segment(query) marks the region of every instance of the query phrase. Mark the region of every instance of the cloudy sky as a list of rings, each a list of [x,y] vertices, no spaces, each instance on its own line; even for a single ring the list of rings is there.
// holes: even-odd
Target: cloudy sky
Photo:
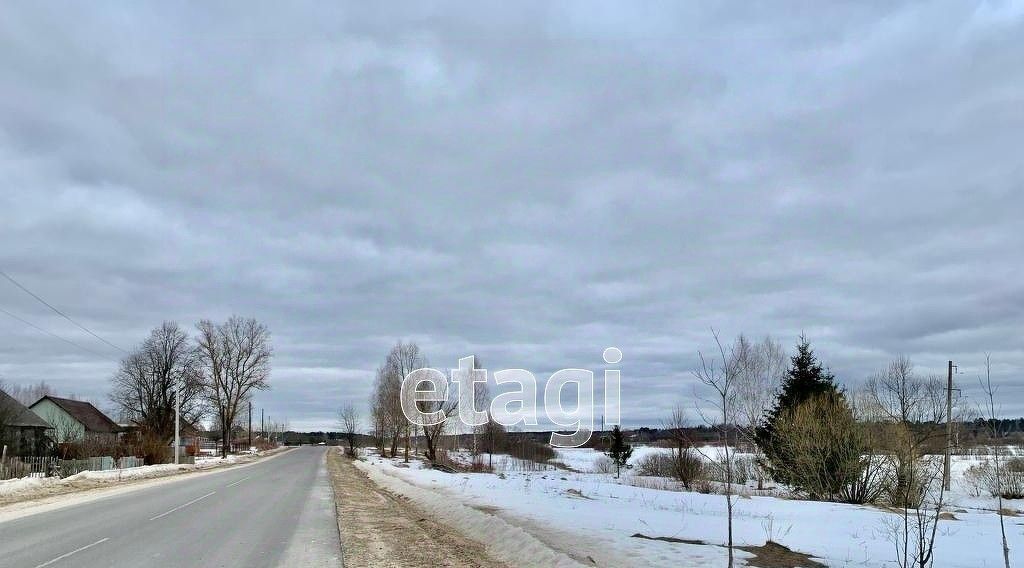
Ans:
[[[200,317],[255,316],[271,328],[275,345],[273,388],[255,404],[295,428],[331,427],[343,401],[365,402],[376,366],[396,339],[417,341],[435,366],[454,367],[458,357],[476,352],[489,369],[524,367],[543,377],[564,366],[603,370],[602,349],[621,347],[625,422],[656,424],[674,404],[693,405],[695,352],[711,347],[710,325],[726,336],[772,334],[791,346],[802,331],[845,384],[856,385],[898,353],[909,355],[922,373],[944,373],[947,359],[959,362],[965,387],[975,386],[985,351],[991,353],[1006,414],[1024,414],[1024,5],[1010,2],[860,3],[844,6],[647,2],[637,7],[590,2],[408,5],[367,12],[368,3],[322,3],[283,10],[271,3],[219,8],[179,3],[8,5],[0,22],[0,269],[111,343],[129,349],[164,319],[191,327]],[[0,377],[9,383],[47,381],[63,392],[103,400],[121,353],[75,327],[5,280],[0,280],[0,308],[84,348],[67,344],[0,312]]]

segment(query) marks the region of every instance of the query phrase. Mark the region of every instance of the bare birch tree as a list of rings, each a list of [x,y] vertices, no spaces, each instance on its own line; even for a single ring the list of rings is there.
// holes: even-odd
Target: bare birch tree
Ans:
[[[389,421],[390,415],[388,411],[384,390],[385,374],[383,367],[378,367],[375,376],[374,387],[370,397],[370,419],[371,433],[380,456],[385,456],[385,448],[387,441],[387,437],[389,430]]]
[[[413,426],[402,412],[401,399],[401,385],[406,376],[414,370],[427,367],[429,363],[415,343],[406,343],[399,341],[389,351],[382,366],[377,369],[370,405],[372,425],[381,455],[385,455],[385,449],[390,448],[390,457],[397,457],[399,444],[405,443],[405,460],[409,460],[410,442]]]
[[[714,392],[714,398],[711,402],[720,415],[720,423],[716,417],[709,416],[698,407],[698,411],[708,425],[717,429],[724,453],[724,460],[709,459],[714,466],[721,468],[725,482],[724,492],[727,504],[728,536],[728,567],[734,566],[733,532],[733,487],[734,473],[730,445],[736,442],[730,439],[730,431],[735,432],[738,364],[735,357],[727,355],[717,332],[713,328],[711,331],[715,341],[718,353],[707,359],[702,352],[698,352],[698,368],[693,372],[698,381]]]
[[[36,383],[27,385],[8,384],[6,388],[6,392],[20,403],[26,406],[30,406],[43,397],[49,395],[56,395],[55,391],[44,379]]]
[[[404,461],[408,462],[409,458],[413,426],[405,417],[401,408],[401,384],[405,377],[414,370],[428,367],[429,363],[416,343],[404,343],[400,341],[391,349],[386,359],[384,367],[387,378],[386,385],[386,401],[392,427],[392,445],[391,449],[392,457],[396,454],[399,441],[404,441]]]
[[[752,343],[741,334],[736,341],[732,354],[736,367],[736,410],[739,432],[749,446],[761,457],[760,447],[756,442],[756,431],[762,425],[774,402],[788,363],[785,351],[781,344],[770,336],[766,336],[761,342]],[[758,489],[763,489],[765,474],[762,467],[756,467]],[[756,463],[762,464],[764,459],[756,459]]]
[[[979,414],[985,417],[990,426],[990,435],[994,441],[1000,436],[998,414],[995,401],[996,390],[991,381],[991,355],[985,354],[985,379],[978,378],[981,388],[985,396],[984,407]],[[1009,548],[1006,534],[1003,503],[1003,477],[1000,448],[994,447],[995,486],[997,501],[997,511],[1001,532],[1002,550],[1005,568],[1010,568]]]
[[[489,448],[493,445],[493,436],[495,429],[491,423],[493,419],[490,413],[491,396],[489,387],[486,382],[472,382],[473,394],[473,410],[485,412],[487,421],[483,424],[471,427],[472,445],[471,452],[475,461],[481,452],[480,445],[485,442]],[[482,369],[482,365],[478,357],[473,355],[473,369]],[[493,457],[489,456],[489,468]],[[492,455],[494,450],[489,450]]]

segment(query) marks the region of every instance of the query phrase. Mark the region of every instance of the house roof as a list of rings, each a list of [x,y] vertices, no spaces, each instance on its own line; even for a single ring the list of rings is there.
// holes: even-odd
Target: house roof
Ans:
[[[48,395],[33,403],[32,408],[47,399],[62,409],[84,426],[87,432],[104,433],[117,433],[123,429],[89,402],[61,398]]]
[[[36,414],[5,392],[0,389],[0,413],[10,417],[5,421],[7,426],[20,427],[47,428],[51,428],[52,426]]]

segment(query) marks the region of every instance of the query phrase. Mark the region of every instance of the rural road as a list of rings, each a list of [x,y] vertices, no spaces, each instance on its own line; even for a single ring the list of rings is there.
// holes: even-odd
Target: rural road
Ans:
[[[6,568],[115,567],[159,566],[164,567],[212,567],[341,566],[341,552],[333,496],[324,466],[325,447],[300,447],[250,465],[202,474],[184,474],[180,480],[116,494],[88,502],[26,516],[0,523],[0,564]]]

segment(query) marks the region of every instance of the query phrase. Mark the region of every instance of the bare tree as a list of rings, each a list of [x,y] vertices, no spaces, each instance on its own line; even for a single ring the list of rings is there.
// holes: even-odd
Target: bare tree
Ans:
[[[457,413],[459,404],[458,393],[456,389],[446,388],[443,400],[421,401],[414,402],[420,412],[427,415],[437,413],[441,418],[437,423],[420,426],[426,446],[426,459],[432,462],[436,462],[438,445],[442,437],[450,428],[450,418]],[[445,376],[450,376],[450,373],[445,373]],[[418,390],[421,385],[416,385]]]
[[[986,399],[984,409],[978,413],[986,417],[990,427],[990,434],[993,440],[1000,438],[998,414],[995,401],[997,389],[991,383],[991,361],[990,354],[985,354],[985,380],[979,378],[979,382]],[[1010,568],[1009,549],[1006,533],[1003,506],[1002,468],[1000,450],[997,446],[994,450],[995,486],[997,501],[997,512],[1000,524],[1003,556],[1005,568]]]
[[[888,427],[887,438],[891,447],[891,457],[894,473],[893,486],[891,492],[892,504],[896,506],[908,505],[916,506],[921,498],[925,476],[913,470],[920,466],[929,445],[939,441],[945,432],[937,425],[944,420],[945,408],[941,383],[934,377],[923,378],[916,375],[911,361],[903,356],[899,356],[889,364],[887,368],[869,379],[866,386],[867,402]]]
[[[768,335],[760,342],[752,343],[741,334],[737,339],[732,354],[736,368],[736,410],[739,432],[749,446],[760,455],[760,447],[756,442],[756,431],[762,425],[772,406],[781,383],[787,369],[787,356],[781,344]],[[758,489],[763,489],[765,474],[762,467],[756,467]],[[764,459],[756,459],[756,463],[762,464]]]
[[[389,420],[390,416],[385,398],[385,388],[384,384],[386,380],[385,373],[383,367],[379,367],[376,372],[373,390],[369,401],[371,434],[374,439],[379,455],[385,456],[385,447],[389,430]]]
[[[428,367],[429,363],[415,343],[404,343],[400,341],[389,351],[383,369],[381,400],[382,407],[387,414],[391,440],[391,457],[396,456],[399,442],[404,441],[405,461],[409,460],[412,425],[405,417],[401,408],[401,384],[405,377],[414,370]]]
[[[487,422],[481,425],[471,427],[472,445],[471,451],[474,459],[480,454],[480,440],[485,434],[489,427],[489,423],[491,420],[489,405],[491,399],[488,384],[485,382],[471,382],[473,390],[473,410],[481,410],[487,414]],[[480,369],[482,368],[479,358],[473,355],[473,369]]]
[[[179,388],[181,418],[188,422],[195,422],[203,413],[203,384],[198,353],[185,331],[173,322],[165,322],[159,327],[155,328],[143,343],[121,360],[119,368],[112,380],[113,388],[110,397],[122,417],[139,425],[145,434],[163,442],[173,436],[175,417],[175,391]]]
[[[672,458],[673,473],[686,489],[690,489],[694,481],[696,481],[701,472],[701,459],[695,452],[691,438],[687,430],[687,419],[684,409],[677,405],[662,425],[673,447],[673,454]]]
[[[942,466],[939,460],[927,459],[908,470],[909,486],[919,488],[920,494],[919,500],[913,505],[906,499],[900,507],[897,519],[889,524],[890,535],[896,551],[896,563],[899,568],[929,568],[935,564],[935,542],[945,496],[944,486],[941,482],[942,474]]]
[[[21,385],[9,384],[6,388],[6,392],[20,403],[26,406],[30,406],[41,398],[48,395],[55,395],[56,393],[52,387],[43,380],[37,383],[28,385]]]
[[[493,468],[493,455],[496,449],[505,447],[507,439],[507,433],[504,426],[498,422],[489,413],[487,422],[483,427],[484,429],[482,439],[488,453],[488,469]]]
[[[899,519],[891,529],[897,554],[896,561],[901,568],[912,566],[925,568],[934,564],[935,539],[945,495],[941,482],[941,465],[936,462],[934,454],[929,455],[929,447],[944,436],[944,431],[938,424],[944,420],[945,408],[942,385],[936,377],[920,377],[915,374],[912,362],[902,354],[891,362],[887,368],[869,379],[866,387],[870,403],[888,426],[886,436],[891,447],[892,477],[889,492],[891,504],[900,509]]]
[[[214,412],[222,434],[222,457],[226,457],[230,449],[231,434],[243,405],[254,391],[268,389],[272,352],[268,328],[256,320],[233,316],[219,326],[208,320],[201,320],[197,326],[199,334],[197,340],[207,401]]]
[[[356,457],[356,439],[359,431],[360,423],[360,417],[354,405],[350,404],[346,404],[339,412],[339,424],[348,444],[348,456]]]
[[[730,440],[730,431],[735,431],[736,411],[738,365],[734,347],[731,355],[727,356],[725,349],[722,345],[718,333],[713,329],[711,330],[719,354],[708,359],[702,353],[698,352],[699,365],[694,374],[698,381],[713,391],[715,396],[711,404],[719,411],[720,420],[707,415],[698,406],[698,411],[708,425],[717,429],[724,453],[724,461],[709,458],[710,462],[721,469],[725,480],[724,492],[727,504],[728,534],[728,566],[732,568],[734,564],[733,533],[733,485],[734,475],[730,444],[734,444],[736,440]]]

